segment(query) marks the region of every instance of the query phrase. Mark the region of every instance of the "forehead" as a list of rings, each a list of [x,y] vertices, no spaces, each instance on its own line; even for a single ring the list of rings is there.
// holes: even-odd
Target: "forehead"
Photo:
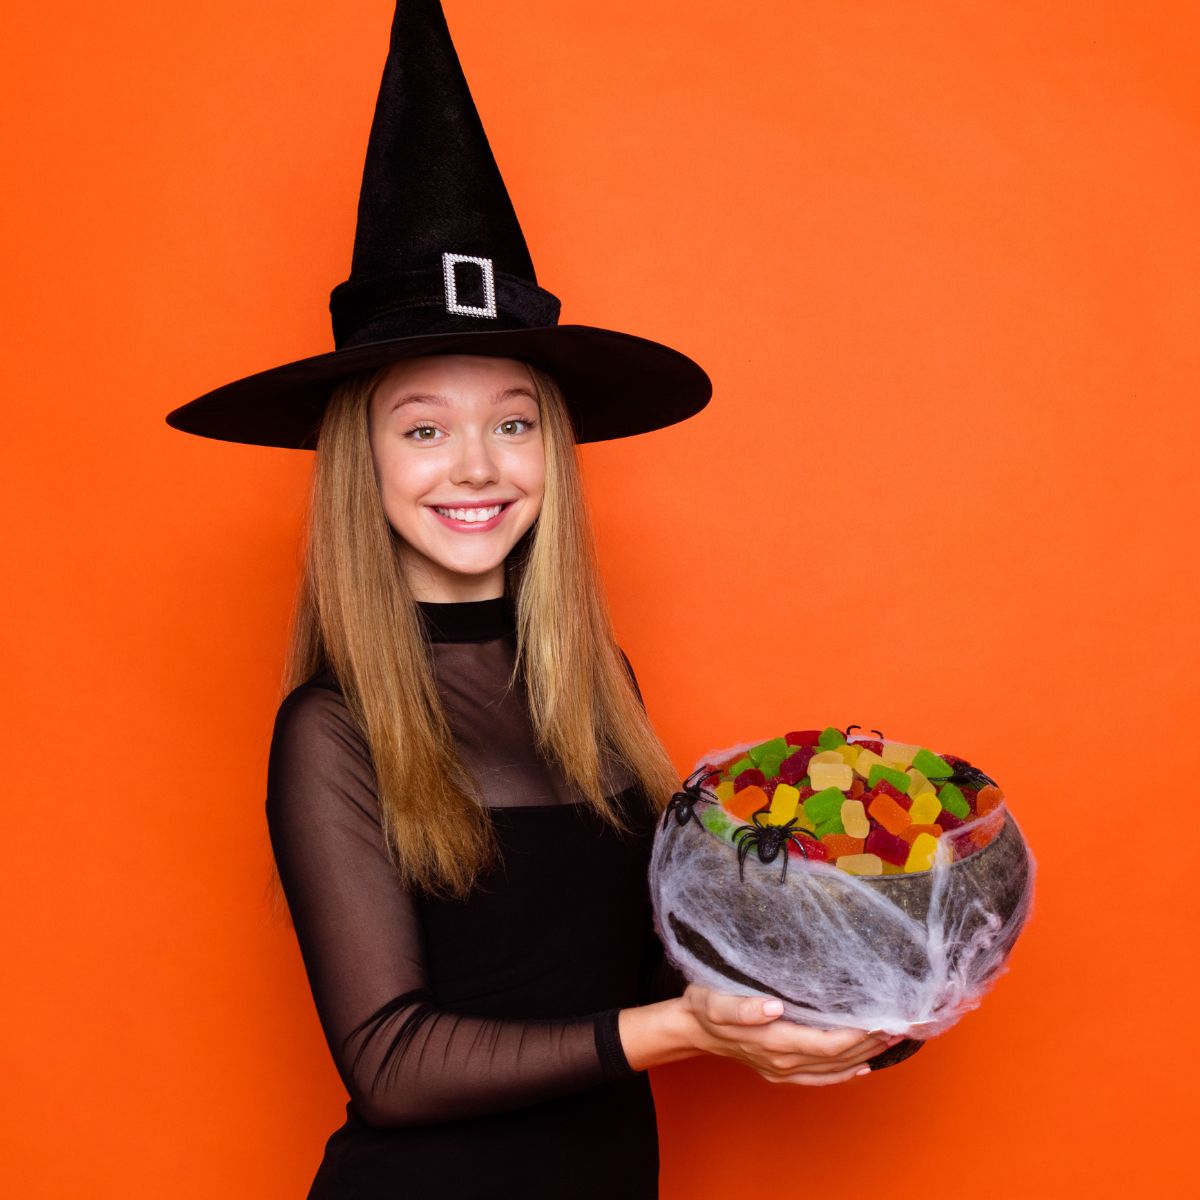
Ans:
[[[486,398],[515,389],[523,389],[532,394],[534,390],[529,370],[523,362],[508,358],[462,354],[447,354],[404,359],[391,365],[381,379],[375,391],[375,399],[395,401],[408,394],[421,393],[440,396],[445,400]]]

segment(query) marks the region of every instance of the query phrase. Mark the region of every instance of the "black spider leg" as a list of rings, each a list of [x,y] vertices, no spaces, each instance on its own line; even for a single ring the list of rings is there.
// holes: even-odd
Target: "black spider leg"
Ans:
[[[716,796],[703,787],[703,782],[720,774],[719,770],[704,763],[684,781],[683,790],[675,793],[664,811],[662,830],[666,829],[672,812],[676,813],[677,823],[682,826],[692,819],[698,820],[694,812],[694,806],[701,801],[712,804],[717,802]],[[680,818],[679,811],[685,814]]]
[[[845,731],[844,735],[848,742],[853,730],[863,728],[862,726],[855,724],[851,724]],[[881,740],[886,740],[883,733],[875,728],[869,731],[873,733]]]

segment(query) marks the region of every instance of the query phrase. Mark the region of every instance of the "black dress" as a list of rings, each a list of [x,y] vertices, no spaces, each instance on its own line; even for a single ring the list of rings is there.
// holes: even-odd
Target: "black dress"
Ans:
[[[515,633],[506,597],[493,600],[419,606],[431,638],[435,675],[460,755],[481,786],[498,835],[502,858],[463,903],[406,892],[385,854],[370,756],[332,674],[323,670],[285,698],[276,719],[268,775],[267,813],[271,842],[325,1038],[349,1095],[346,1123],[330,1136],[308,1197],[363,1200],[444,1197],[452,1200],[621,1196],[633,1200],[657,1197],[658,1153],[655,1112],[648,1076],[629,1067],[618,1036],[619,1009],[681,993],[682,981],[665,963],[651,920],[647,874],[655,817],[632,776],[612,766],[606,791],[617,798],[637,833],[621,837],[599,819],[536,749],[520,688],[504,692],[515,654]]]

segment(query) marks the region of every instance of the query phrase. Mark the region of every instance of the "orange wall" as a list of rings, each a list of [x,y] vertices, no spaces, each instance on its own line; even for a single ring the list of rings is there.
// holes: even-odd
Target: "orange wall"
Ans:
[[[1002,779],[1041,866],[1034,920],[985,1006],[900,1069],[825,1090],[771,1085],[732,1063],[697,1059],[655,1071],[667,1198],[761,1194],[919,1197],[932,1181],[971,1197],[1181,1194],[1194,1119],[1196,886],[1185,870],[1154,867],[1196,839],[1185,818],[1197,717],[1195,606],[1200,138],[1196,7],[1188,3],[763,0],[760,4],[447,0],[449,21],[544,282],[565,299],[564,319],[638,332],[690,351],[714,376],[715,400],[694,422],[582,451],[618,630],[681,774],[704,750],[806,724],[857,722],[969,756]],[[329,347],[326,293],[347,274],[358,180],[392,6],[295,0],[209,0],[183,5],[28,5],[6,19],[4,252],[5,436],[0,440],[10,582],[4,590],[6,824],[3,851],[6,1183],[20,1196],[302,1196],[344,1100],[317,1025],[291,932],[269,921],[263,789],[309,456],[191,439],[164,425],[165,411],[219,383]],[[1161,849],[1135,848],[1164,807]]]

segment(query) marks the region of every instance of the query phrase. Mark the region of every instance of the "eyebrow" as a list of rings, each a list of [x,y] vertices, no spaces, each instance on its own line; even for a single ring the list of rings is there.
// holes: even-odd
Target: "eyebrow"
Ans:
[[[414,403],[427,403],[432,405],[445,407],[450,404],[450,400],[445,396],[440,394],[420,393],[413,393],[399,399],[390,407],[393,412],[406,405]],[[499,393],[492,398],[492,405],[501,403],[517,395],[522,395],[536,401],[536,397],[524,386],[515,386]]]

